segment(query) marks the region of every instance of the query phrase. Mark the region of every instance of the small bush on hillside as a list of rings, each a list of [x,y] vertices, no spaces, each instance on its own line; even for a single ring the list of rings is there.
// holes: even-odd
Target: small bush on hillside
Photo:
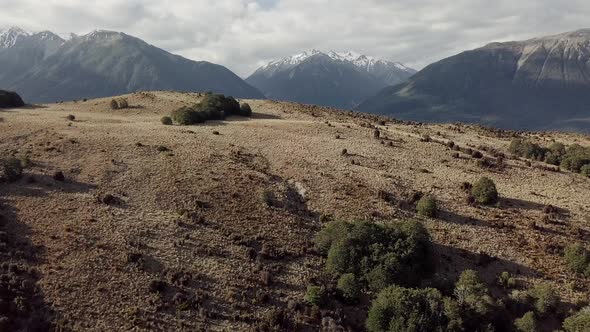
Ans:
[[[317,251],[322,255],[326,256],[332,245],[334,243],[340,239],[345,238],[350,227],[348,223],[337,221],[332,221],[327,224],[324,227],[314,238],[314,244]]]
[[[119,102],[118,104],[117,100],[113,99],[110,102],[110,108],[114,110],[121,108],[119,106]]]
[[[468,308],[481,315],[488,313],[491,308],[492,300],[488,293],[489,293],[488,289],[479,277],[478,273],[473,270],[464,270],[455,285],[454,294],[459,305]]]
[[[590,177],[590,164],[585,164],[587,165],[582,166],[580,170],[582,175],[587,176],[585,177]]]
[[[327,256],[326,271],[335,277],[339,277],[344,274],[352,273],[362,286],[377,291],[393,283],[404,285],[414,285],[431,269],[431,246],[430,237],[423,225],[414,221],[407,221],[382,225],[364,221],[359,221],[354,223],[340,222],[332,222],[319,232],[315,239],[315,245],[319,252]]]
[[[366,322],[366,327],[369,332],[396,331],[453,331],[458,328],[449,318],[445,311],[445,301],[439,291],[431,288],[419,289],[409,289],[396,286],[391,286],[381,291],[371,305]]]
[[[502,272],[498,278],[498,282],[502,287],[507,288],[512,288],[516,286],[516,280],[511,276],[509,272],[505,271],[503,272]]]
[[[161,118],[161,123],[164,125],[172,125],[173,123],[173,121],[171,117],[169,116],[165,116]]]
[[[14,158],[9,158],[5,159],[0,159],[0,179],[10,182],[18,180],[22,176],[23,170],[23,166],[21,160]]]
[[[127,99],[123,98],[120,98],[118,101],[119,110],[120,109],[125,109],[129,107],[129,105]]]
[[[306,302],[312,305],[322,306],[325,302],[327,293],[326,294],[326,289],[322,286],[308,285],[306,293],[304,299]]]
[[[548,149],[549,150],[546,154],[545,158],[545,162],[554,165],[560,165],[561,162],[563,158],[566,153],[566,148],[564,144],[555,142],[556,143],[551,144]]]
[[[581,146],[577,144],[573,144],[567,148],[566,153],[561,162],[560,166],[565,169],[569,170],[573,172],[580,172],[582,167],[585,165],[590,164],[590,148],[586,148]]]
[[[429,217],[432,218],[436,217],[438,211],[437,209],[437,205],[436,201],[433,197],[429,195],[425,195],[418,201],[417,208],[417,213],[423,216]]]
[[[535,316],[534,312],[528,312],[521,317],[522,318],[516,319],[514,324],[519,332],[537,332],[537,325]]]
[[[181,107],[171,113],[171,117],[173,121],[180,125],[191,125],[204,122],[205,120],[201,113],[197,112],[192,109],[188,107]]]
[[[346,302],[351,303],[356,303],[361,294],[360,285],[356,278],[354,274],[350,273],[342,275],[338,280],[337,285],[337,289],[340,295]]]
[[[191,125],[205,122],[211,120],[224,120],[227,116],[236,115],[251,116],[251,108],[249,115],[247,110],[249,106],[243,112],[238,102],[232,97],[226,97],[222,95],[210,94],[206,94],[200,103],[188,107],[184,106],[179,109],[172,112],[171,116],[174,121],[181,125]]]
[[[503,312],[503,307],[497,304],[489,294],[488,289],[475,270],[465,270],[460,276],[459,280],[455,283],[454,296],[460,309],[463,326],[465,331],[488,331],[490,327],[494,326],[499,330],[504,330],[502,327],[508,323],[502,321],[502,319],[498,319],[506,316]]]
[[[547,149],[540,146],[528,140],[514,139],[511,143],[509,147],[509,152],[518,156],[522,157],[541,161],[545,159],[545,155],[548,151]]]
[[[583,245],[579,244],[573,244],[566,247],[564,255],[565,260],[567,264],[571,270],[577,273],[587,273],[590,266],[590,253]]]
[[[486,177],[482,177],[474,184],[472,188],[471,193],[475,198],[478,203],[487,205],[494,204],[498,201],[498,194],[496,186],[494,182],[490,179]]]
[[[241,112],[239,103],[231,96],[226,97],[226,96],[219,94],[208,94],[201,100],[200,104],[204,106],[208,106],[209,107],[225,113],[225,116],[234,115],[240,115],[240,111]]]
[[[240,113],[239,115],[248,117],[252,115],[252,110],[249,104],[245,103],[242,103],[240,106]]]
[[[563,323],[563,327],[566,332],[581,332],[590,331],[590,307],[586,307],[579,312],[565,319]]]
[[[534,307],[537,313],[543,315],[555,309],[558,304],[560,300],[559,297],[555,291],[550,285],[546,284],[542,284],[535,287],[529,291],[529,295],[534,299]]]
[[[75,121],[76,117],[75,119],[75,116],[70,114],[71,115],[69,115],[65,118],[70,121]]]

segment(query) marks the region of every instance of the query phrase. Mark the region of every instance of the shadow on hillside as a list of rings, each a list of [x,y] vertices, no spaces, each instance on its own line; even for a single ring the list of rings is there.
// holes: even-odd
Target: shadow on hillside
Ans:
[[[470,225],[474,226],[483,227],[497,228],[498,226],[488,221],[472,217],[464,216],[451,211],[438,211],[438,219],[451,223],[461,225]]]
[[[504,197],[500,199],[500,203],[502,207],[526,209],[527,210],[534,210],[543,211],[546,205],[542,204],[533,202],[514,198],[504,198]],[[567,213],[568,211],[557,207],[559,213]]]
[[[45,105],[29,104],[28,104],[21,108],[22,109],[44,109],[49,107]]]
[[[97,188],[97,186],[95,185],[78,182],[74,180],[66,178],[65,181],[56,181],[52,176],[35,174],[36,175],[27,175],[16,184],[13,184],[10,189],[10,194],[13,195],[29,197],[41,197],[46,195],[52,191],[58,191],[66,193],[85,193]]]
[[[254,112],[251,117],[253,119],[282,119],[282,117],[276,115],[259,113]]]
[[[0,322],[0,331],[53,331],[53,322],[57,321],[56,315],[52,310],[49,304],[44,301],[42,292],[37,285],[39,274],[34,267],[39,264],[40,260],[39,256],[43,256],[43,247],[34,245],[30,240],[31,234],[30,228],[18,220],[18,211],[4,200],[3,195],[0,193],[0,245],[0,259],[3,263],[0,267],[0,278],[10,280],[12,283],[0,283],[0,297],[8,307],[3,310],[1,316],[7,317],[7,321]],[[7,185],[0,183],[0,188]]]
[[[228,117],[223,121],[228,122],[232,122],[249,121],[253,119],[283,119],[280,117],[275,115],[269,114],[258,113],[254,112],[251,117],[239,116],[233,115]]]
[[[456,281],[464,270],[469,269],[473,269],[478,271],[481,278],[489,284],[496,284],[498,275],[506,270],[512,275],[524,277],[541,277],[542,273],[530,267],[515,262],[500,258],[484,252],[478,253],[441,244],[434,244],[433,250],[435,254],[436,263],[437,265],[436,270],[445,275],[449,280]]]

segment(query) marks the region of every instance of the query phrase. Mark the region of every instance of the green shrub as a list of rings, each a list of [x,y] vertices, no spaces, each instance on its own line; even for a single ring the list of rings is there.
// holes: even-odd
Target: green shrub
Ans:
[[[566,332],[583,332],[590,331],[590,307],[586,307],[579,312],[565,319],[563,323],[563,327]]]
[[[129,105],[127,99],[123,98],[120,98],[118,101],[118,105],[119,109],[125,109],[129,107]]]
[[[363,287],[368,287],[375,291],[379,290],[393,283],[398,283],[402,285],[414,285],[431,269],[431,246],[430,237],[423,225],[414,221],[406,221],[382,225],[364,221],[359,221],[354,223],[340,222],[331,222],[315,237],[315,247],[320,253],[327,255],[326,266],[326,271],[337,278],[344,274],[352,273]]]
[[[117,100],[113,99],[110,102],[110,108],[114,110],[121,108],[119,106],[119,102],[118,104]]]
[[[582,273],[586,272],[590,265],[590,253],[583,245],[579,244],[573,244],[565,247],[564,257],[569,268],[573,271],[577,273]]]
[[[573,172],[580,172],[582,167],[585,165],[590,164],[590,148],[586,148],[581,146],[577,144],[573,144],[567,148],[566,154],[561,162],[560,166],[565,169],[569,170]]]
[[[537,325],[535,316],[534,312],[528,312],[521,317],[522,318],[516,319],[514,324],[519,332],[537,332]]]
[[[454,294],[459,305],[465,307],[472,309],[475,313],[483,315],[489,312],[491,308],[492,301],[487,288],[484,283],[480,279],[476,271],[472,270],[464,270],[455,285]]]
[[[543,315],[555,309],[559,302],[559,297],[552,287],[547,284],[542,284],[535,287],[529,291],[529,295],[534,299],[534,307],[537,313]]]
[[[511,153],[521,157],[538,160],[545,160],[545,155],[548,151],[548,149],[542,147],[528,140],[517,139],[512,140],[508,150]]]
[[[240,106],[238,102],[234,98],[230,96],[227,97],[223,95],[219,94],[208,94],[201,100],[200,104],[208,108],[214,109],[225,113],[225,116],[234,115],[240,115]]]
[[[69,115],[65,118],[70,121],[75,121],[76,117],[75,119],[75,116],[70,114],[71,115]]]
[[[392,286],[382,290],[377,297],[372,303],[366,322],[366,327],[369,332],[400,331],[414,331],[418,332],[439,331],[452,331],[449,327],[450,320],[445,313],[445,303],[442,296],[438,290],[429,288],[423,289],[408,289],[397,286]],[[455,321],[452,326],[457,326]]]
[[[346,237],[349,229],[349,224],[347,223],[336,221],[332,221],[327,224],[324,227],[314,238],[314,244],[316,249],[322,255],[326,256],[331,247],[333,242]]]
[[[173,123],[173,121],[171,117],[169,116],[165,116],[161,118],[161,123],[164,125],[172,125]]]
[[[243,113],[238,102],[232,97],[226,97],[222,95],[212,94],[206,94],[201,102],[188,107],[184,106],[179,109],[172,112],[171,116],[174,121],[181,125],[191,125],[205,122],[211,120],[224,120],[227,116],[234,115],[243,115]]]
[[[429,195],[424,195],[419,201],[417,205],[417,213],[423,216],[432,218],[436,217],[438,211],[437,209],[437,205],[436,201],[433,197]]]
[[[505,288],[512,288],[516,286],[516,280],[511,276],[509,272],[505,271],[503,272],[502,272],[498,278],[498,281],[501,286]]]
[[[356,303],[360,297],[361,293],[360,285],[353,273],[348,273],[340,276],[337,283],[337,289],[340,295],[343,299],[349,303]]]
[[[242,103],[240,107],[240,114],[238,115],[249,117],[253,114],[251,113],[253,113],[251,108],[249,104],[245,103]]]
[[[498,194],[496,186],[494,182],[490,179],[486,177],[482,177],[474,184],[471,190],[471,193],[475,198],[478,203],[487,205],[494,204],[498,201]]]
[[[306,302],[312,305],[322,306],[324,303],[326,299],[326,295],[327,295],[325,287],[321,286],[309,285],[306,292],[304,299]]]
[[[171,117],[173,121],[181,125],[191,125],[199,123],[203,123],[205,120],[205,115],[194,109],[189,107],[181,107],[171,113]]]
[[[585,177],[590,177],[590,164],[585,164],[587,165],[582,166],[580,170],[582,175],[587,176]]]
[[[14,158],[8,158],[6,159],[0,159],[0,179],[5,181],[12,182],[18,180],[22,176],[23,170],[23,166],[21,160]]]
[[[561,162],[563,158],[566,153],[566,148],[564,144],[555,142],[555,143],[551,144],[548,149],[549,150],[546,154],[545,158],[545,162],[551,164],[556,165],[560,165]]]

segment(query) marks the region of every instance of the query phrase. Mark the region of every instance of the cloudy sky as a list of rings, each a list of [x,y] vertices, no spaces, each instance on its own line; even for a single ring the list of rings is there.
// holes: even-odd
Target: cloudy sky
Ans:
[[[51,30],[58,33],[85,33],[98,28],[121,31],[141,38],[152,44],[192,59],[206,60],[225,65],[241,76],[247,76],[260,65],[272,59],[286,56],[310,49],[345,51],[349,50],[401,62],[419,69],[432,62],[467,49],[478,47],[493,41],[514,40],[590,27],[590,1],[585,0],[326,0],[124,0],[83,1],[79,0],[0,0],[0,26],[17,25],[29,30]]]

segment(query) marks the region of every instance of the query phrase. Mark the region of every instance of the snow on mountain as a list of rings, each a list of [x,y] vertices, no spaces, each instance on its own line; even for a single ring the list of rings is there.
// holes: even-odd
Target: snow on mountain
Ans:
[[[281,59],[272,61],[258,69],[259,71],[274,70],[278,69],[283,70],[297,66],[313,56],[321,55],[326,56],[336,61],[345,62],[352,64],[356,67],[365,71],[372,72],[376,66],[386,67],[388,66],[406,72],[415,73],[416,71],[400,63],[376,58],[351,51],[341,52],[330,51],[324,52],[315,49]]]
[[[0,48],[8,48],[12,47],[21,39],[30,36],[30,33],[18,27],[11,27],[7,29],[0,29]]]

